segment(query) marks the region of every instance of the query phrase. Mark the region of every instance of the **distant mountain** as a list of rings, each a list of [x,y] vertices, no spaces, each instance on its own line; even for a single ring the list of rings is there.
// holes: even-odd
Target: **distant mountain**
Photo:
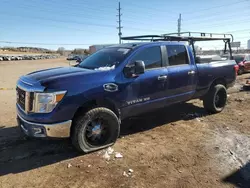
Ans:
[[[55,51],[43,48],[33,47],[3,47],[1,48],[0,49],[3,50],[11,51],[16,52],[26,52],[41,53],[55,53]]]

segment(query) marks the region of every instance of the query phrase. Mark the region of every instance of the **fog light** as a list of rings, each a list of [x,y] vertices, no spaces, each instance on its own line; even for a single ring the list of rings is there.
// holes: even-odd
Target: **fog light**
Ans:
[[[33,128],[32,127],[33,131],[34,134],[38,134],[42,133],[42,129],[40,128]]]
[[[34,136],[37,137],[45,137],[46,136],[45,133],[44,129],[41,127],[32,127],[31,129]]]

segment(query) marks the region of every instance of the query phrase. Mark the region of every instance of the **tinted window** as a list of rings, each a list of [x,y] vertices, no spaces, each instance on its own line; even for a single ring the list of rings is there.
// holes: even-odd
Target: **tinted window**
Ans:
[[[187,52],[185,46],[181,45],[169,45],[168,47],[167,45],[167,49],[169,64],[171,66],[178,65],[189,64],[189,62]]]
[[[151,47],[144,49],[136,54],[132,59],[131,62],[136,62],[134,61],[140,60],[144,61],[145,65],[145,68],[148,69],[158,68],[161,67],[162,63],[161,52],[161,50],[159,46],[153,46],[155,47]]]

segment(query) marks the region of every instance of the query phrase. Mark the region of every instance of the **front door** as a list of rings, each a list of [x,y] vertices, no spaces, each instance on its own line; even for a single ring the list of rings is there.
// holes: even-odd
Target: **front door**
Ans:
[[[130,64],[138,60],[144,61],[145,65],[145,73],[140,75],[135,78],[123,78],[124,82],[122,85],[125,85],[120,94],[122,101],[122,106],[121,111],[123,117],[132,116],[162,107],[164,105],[162,100],[164,99],[167,86],[167,76],[168,72],[167,68],[163,68],[162,65],[163,64],[162,57],[161,46],[153,46],[149,47],[146,47],[137,52],[133,55],[129,61]]]
[[[196,87],[197,75],[197,69],[195,64],[190,62],[190,60],[189,56],[187,52],[187,47],[182,44],[176,45],[168,45],[167,47],[168,61],[168,83],[167,94],[168,98],[167,101],[169,103],[174,103],[184,101],[191,99],[191,98],[195,92]]]

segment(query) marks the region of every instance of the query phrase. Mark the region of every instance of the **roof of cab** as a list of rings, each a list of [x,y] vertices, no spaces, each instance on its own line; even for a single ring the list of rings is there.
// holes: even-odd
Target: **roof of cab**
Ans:
[[[166,44],[171,45],[171,44],[174,45],[179,45],[183,44],[181,45],[185,44],[185,42],[169,41],[158,41],[156,42],[140,42],[126,43],[114,45],[113,45],[109,47],[114,47],[129,48],[133,49],[143,46],[159,44],[160,45],[168,45]]]

